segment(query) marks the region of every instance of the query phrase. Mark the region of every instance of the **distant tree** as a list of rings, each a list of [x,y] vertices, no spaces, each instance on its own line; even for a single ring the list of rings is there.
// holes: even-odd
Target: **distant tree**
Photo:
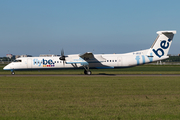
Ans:
[[[162,61],[166,62],[180,62],[180,56],[169,56],[169,58],[165,60]]]
[[[4,57],[3,56],[2,61],[11,61],[13,60],[7,57]]]

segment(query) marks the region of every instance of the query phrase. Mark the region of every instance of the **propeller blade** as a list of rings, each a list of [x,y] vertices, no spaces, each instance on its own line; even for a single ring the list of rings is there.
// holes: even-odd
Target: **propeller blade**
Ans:
[[[61,55],[59,59],[63,61],[63,65],[65,65],[65,60],[66,62],[65,58],[66,56],[64,54],[64,50],[62,48],[61,53]]]
[[[64,56],[64,50],[62,48],[61,52],[61,56]]]

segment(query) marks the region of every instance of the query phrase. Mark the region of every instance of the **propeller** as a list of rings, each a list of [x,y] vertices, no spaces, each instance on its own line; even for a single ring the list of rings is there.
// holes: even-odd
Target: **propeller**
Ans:
[[[64,54],[64,50],[62,48],[61,52],[61,55],[59,59],[63,61],[63,63],[64,65],[66,60],[65,59],[66,56]]]

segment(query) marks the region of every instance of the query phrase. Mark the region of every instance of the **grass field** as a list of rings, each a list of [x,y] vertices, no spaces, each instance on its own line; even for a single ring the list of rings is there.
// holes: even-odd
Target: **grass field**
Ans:
[[[132,119],[136,120],[143,119],[149,120],[154,119],[159,119],[176,120],[180,119],[180,77],[165,77],[161,76],[157,77],[150,77],[152,76],[144,77],[143,76],[137,77],[113,77],[115,76],[97,77],[88,76],[86,77],[0,77],[0,120],[7,120],[18,119],[22,120],[27,119],[27,120],[34,119],[50,120],[63,119],[87,119],[91,120],[98,119],[102,119],[127,120]]]
[[[69,77],[37,77],[33,76],[29,77],[7,76],[0,76],[0,120],[28,120],[35,119],[48,120],[67,119],[65,120],[74,119],[86,119],[93,120],[100,119],[127,120],[131,119],[132,120],[142,119],[151,120],[153,119],[180,120],[180,76],[125,76],[121,77],[108,75],[109,74],[180,74],[180,66],[159,66],[144,65],[135,67],[123,69],[92,70],[93,74],[107,74],[107,76],[83,76],[79,77],[75,76]],[[60,70],[54,71],[17,71],[16,74],[83,74],[83,70]],[[0,65],[0,74],[10,74],[10,71],[2,71],[3,65]]]

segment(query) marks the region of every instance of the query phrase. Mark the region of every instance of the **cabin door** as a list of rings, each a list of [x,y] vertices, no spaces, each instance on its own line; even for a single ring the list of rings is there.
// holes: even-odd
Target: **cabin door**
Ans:
[[[117,66],[122,66],[122,57],[118,57],[117,60]]]
[[[27,61],[27,68],[32,68],[32,59],[28,58]]]

